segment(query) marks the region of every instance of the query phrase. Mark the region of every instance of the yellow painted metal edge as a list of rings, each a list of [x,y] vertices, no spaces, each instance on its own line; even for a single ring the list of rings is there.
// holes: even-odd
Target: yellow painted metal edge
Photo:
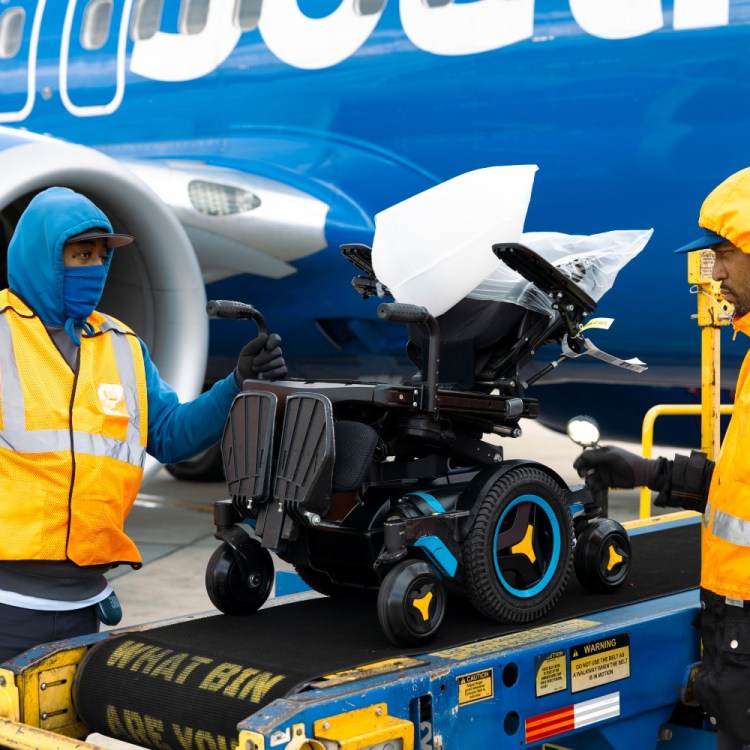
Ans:
[[[101,746],[67,737],[36,727],[32,727],[10,719],[0,718],[0,747],[9,748],[13,750],[106,750]]]
[[[0,718],[4,718],[14,720],[20,720],[20,694],[15,682],[15,674],[9,670],[0,669]]]
[[[664,514],[656,516],[651,516],[623,522],[622,526],[627,529],[631,529],[638,528],[665,523],[702,516],[701,514],[694,511],[679,511],[677,512]]]
[[[318,680],[310,683],[312,687],[328,687],[354,681],[360,679],[404,670],[427,664],[427,660],[410,657],[397,657],[366,664],[356,667],[325,675]]]
[[[244,730],[239,733],[239,748],[242,750],[265,750],[265,738],[262,734],[252,731]]]
[[[411,721],[388,715],[387,703],[380,703],[360,709],[349,711],[315,721],[313,734],[316,739],[335,742],[343,750],[356,750],[360,748],[400,739],[404,750],[413,750],[414,736],[414,726]]]

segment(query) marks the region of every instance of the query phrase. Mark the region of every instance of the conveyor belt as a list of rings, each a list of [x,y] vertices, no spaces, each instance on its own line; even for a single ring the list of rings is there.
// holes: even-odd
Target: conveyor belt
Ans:
[[[414,652],[391,645],[379,629],[374,595],[333,599],[320,598],[264,609],[249,617],[216,615],[112,637],[93,648],[79,668],[76,680],[76,704],[81,717],[92,730],[153,748],[186,747],[186,735],[204,732],[216,748],[236,735],[237,723],[267,703],[300,689],[321,675]],[[560,602],[550,614],[532,626],[561,621],[694,588],[699,583],[700,525],[696,523],[632,537],[633,567],[629,579],[616,594],[588,595],[573,578]],[[444,624],[429,648],[430,652],[511,632],[520,626],[502,626],[484,619],[459,597],[450,601]]]

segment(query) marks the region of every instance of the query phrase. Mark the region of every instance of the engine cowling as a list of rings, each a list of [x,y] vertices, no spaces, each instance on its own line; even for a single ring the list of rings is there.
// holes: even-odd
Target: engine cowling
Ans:
[[[105,212],[116,231],[132,234],[136,241],[128,249],[115,253],[100,308],[127,323],[146,343],[163,379],[170,383],[183,401],[193,398],[202,390],[208,351],[208,321],[205,310],[206,298],[201,272],[190,241],[178,220],[157,194],[124,166],[98,151],[21,131],[0,128],[0,257],[4,277],[8,243],[20,215],[34,195],[51,186],[65,186],[84,194]],[[150,458],[146,468],[146,478],[152,477],[159,465]],[[8,280],[2,277],[2,287]]]

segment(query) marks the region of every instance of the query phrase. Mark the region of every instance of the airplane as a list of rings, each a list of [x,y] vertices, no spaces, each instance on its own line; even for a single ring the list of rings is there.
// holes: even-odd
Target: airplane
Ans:
[[[700,336],[684,258],[671,251],[696,236],[698,208],[705,195],[726,176],[750,163],[749,0],[143,0],[0,0],[0,257],[22,208],[38,190],[60,183],[86,193],[110,216],[116,229],[136,235],[136,249],[116,256],[102,308],[124,319],[143,336],[163,376],[186,399],[232,368],[240,345],[256,334],[249,324],[205,319],[206,298],[235,299],[255,305],[282,337],[284,353],[295,377],[389,379],[414,372],[404,353],[405,331],[373,314],[378,300],[363,301],[349,288],[354,269],[338,254],[341,243],[372,243],[376,213],[460,173],[493,165],[538,164],[525,230],[591,234],[612,229],[655,228],[651,243],[621,274],[598,308],[616,324],[594,343],[621,357],[637,356],[650,366],[641,375],[602,366],[585,357],[567,363],[535,385],[543,423],[559,429],[567,418],[582,411],[600,419],[605,438],[637,438],[645,410],[654,403],[698,402]],[[728,400],[747,343],[722,336],[723,398]],[[698,424],[666,420],[654,436],[668,445],[699,445]],[[204,456],[181,476],[203,479],[211,474]]]

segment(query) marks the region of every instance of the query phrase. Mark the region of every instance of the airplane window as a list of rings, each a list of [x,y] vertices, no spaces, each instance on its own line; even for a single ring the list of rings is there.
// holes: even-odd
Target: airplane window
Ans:
[[[84,49],[91,50],[99,49],[104,46],[109,36],[113,7],[113,0],[90,0],[84,11],[80,40],[81,45]]]
[[[262,0],[237,0],[235,7],[235,24],[243,31],[251,30],[257,27],[260,15]]]
[[[23,33],[23,28],[25,20],[25,10],[22,8],[11,8],[4,11],[0,17],[0,58],[13,58],[18,52],[21,45]]]
[[[355,0],[355,12],[359,15],[363,16],[372,15],[380,12],[384,7],[386,3],[386,0]]]
[[[131,37],[134,41],[150,39],[160,29],[164,0],[137,0],[133,17],[131,28]]]
[[[180,7],[179,20],[179,29],[182,33],[193,34],[199,34],[206,27],[209,4],[209,0],[182,0]]]

